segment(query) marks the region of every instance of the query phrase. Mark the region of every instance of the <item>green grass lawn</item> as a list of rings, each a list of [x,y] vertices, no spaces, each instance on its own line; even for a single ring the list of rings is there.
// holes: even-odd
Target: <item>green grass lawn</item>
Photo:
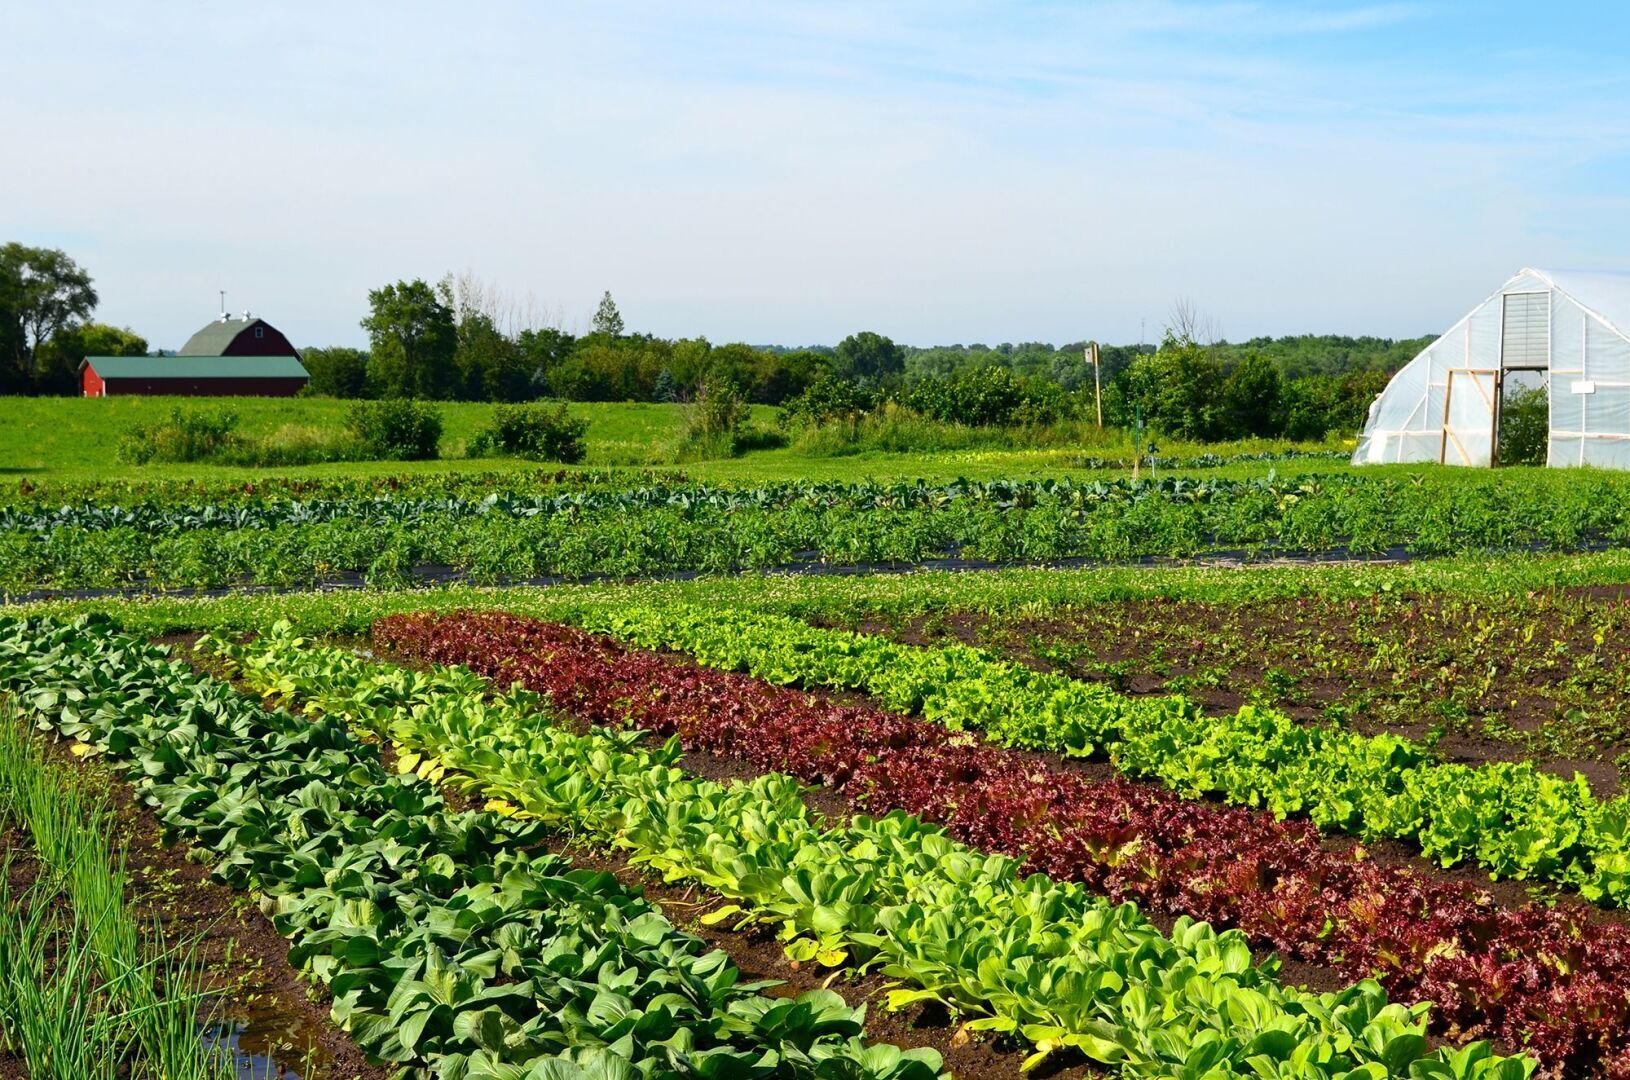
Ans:
[[[287,424],[341,428],[349,402],[322,398],[10,398],[0,399],[0,480],[51,480],[199,478],[247,479],[278,475],[356,475],[560,467],[506,459],[466,459],[463,446],[489,420],[493,406],[483,403],[439,403],[444,427],[439,460],[423,462],[379,461],[257,468],[188,464],[126,465],[115,459],[119,439],[135,424],[163,418],[173,406],[231,409],[238,414],[243,435],[264,436]],[[1025,478],[1087,473],[1079,464],[1083,455],[1110,458],[1130,454],[1130,444],[1112,435],[1099,444],[1038,449],[984,449],[904,453],[868,452],[836,457],[816,457],[787,448],[752,451],[734,459],[676,464],[674,451],[684,425],[683,405],[637,403],[573,403],[569,410],[589,420],[587,458],[581,468],[671,468],[698,479],[737,483],[802,479],[855,480]],[[1216,447],[1171,444],[1162,451],[1171,456],[1270,448],[1270,443]],[[1278,464],[1281,472],[1340,471],[1348,467],[1340,461],[1289,461]],[[1252,462],[1205,470],[1207,476],[1261,475],[1271,465]],[[755,405],[751,420],[763,428],[774,428],[776,409]]]
[[[350,402],[323,398],[168,398],[135,396],[104,398],[0,398],[0,475],[58,480],[121,477],[260,475],[287,473],[314,475],[411,472],[533,467],[533,463],[494,459],[464,459],[464,445],[490,418],[493,406],[485,403],[440,403],[437,407],[443,420],[442,459],[426,462],[354,462],[263,469],[187,464],[128,466],[115,460],[117,444],[132,426],[164,417],[172,406],[227,409],[237,413],[244,436],[264,436],[287,424],[341,429]],[[573,404],[570,411],[589,420],[587,466],[643,465],[671,459],[671,447],[682,429],[681,405],[631,404]]]

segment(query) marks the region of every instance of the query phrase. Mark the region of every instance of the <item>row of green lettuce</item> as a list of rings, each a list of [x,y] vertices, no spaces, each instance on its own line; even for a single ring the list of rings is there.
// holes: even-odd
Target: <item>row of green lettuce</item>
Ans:
[[[1305,815],[1321,827],[1412,842],[1446,867],[1473,860],[1496,877],[1547,879],[1574,887],[1591,900],[1620,906],[1630,900],[1630,796],[1598,801],[1581,775],[1565,780],[1525,763],[1498,762],[1475,767],[1441,762],[1422,744],[1390,734],[1364,735],[1329,725],[1303,724],[1276,710],[1248,705],[1229,715],[1208,715],[1181,696],[1134,698],[1099,685],[1037,671],[961,644],[927,647],[899,644],[878,636],[815,627],[793,618],[691,605],[637,605],[584,609],[577,618],[586,627],[649,648],[678,650],[708,666],[745,671],[773,683],[861,690],[896,711],[916,713],[958,730],[976,730],[1001,745],[1081,756],[1106,755],[1127,775],[1157,779],[1180,793],[1196,797],[1219,795],[1234,803],[1267,808],[1280,816]]]
[[[827,990],[780,1000],[743,983],[728,957],[673,927],[653,906],[606,874],[574,869],[559,857],[535,851],[546,826],[485,810],[453,812],[429,780],[386,770],[377,752],[340,721],[263,708],[259,701],[168,657],[167,651],[95,618],[69,622],[0,619],[0,683],[43,729],[78,741],[122,770],[167,827],[213,860],[216,877],[257,893],[278,930],[293,940],[289,959],[332,993],[332,1017],[364,1050],[409,1075],[455,1080],[631,1080],[642,1077],[928,1080],[940,1069],[937,1054],[862,1043],[863,1014]]]
[[[1244,936],[1182,918],[1164,935],[1137,911],[1040,874],[1020,879],[1014,859],[980,854],[906,814],[829,823],[808,809],[799,784],[779,773],[727,784],[685,776],[675,765],[677,744],[653,750],[636,746],[627,734],[563,725],[526,691],[497,692],[492,683],[460,668],[413,670],[374,662],[347,650],[312,645],[282,622],[246,645],[217,638],[204,642],[248,684],[325,717],[342,716],[399,745],[405,766],[470,787],[521,814],[621,848],[669,881],[693,880],[732,902],[708,918],[774,926],[792,959],[881,974],[895,981],[891,1007],[931,1000],[972,1019],[970,1029],[999,1031],[1032,1044],[1031,1066],[1064,1047],[1136,1077],[1415,1077],[1523,1077],[1534,1065],[1528,1058],[1498,1058],[1482,1042],[1459,1049],[1431,1047],[1424,1035],[1426,1006],[1391,1005],[1373,980],[1324,995],[1286,986],[1277,979],[1277,961],[1254,964]]]

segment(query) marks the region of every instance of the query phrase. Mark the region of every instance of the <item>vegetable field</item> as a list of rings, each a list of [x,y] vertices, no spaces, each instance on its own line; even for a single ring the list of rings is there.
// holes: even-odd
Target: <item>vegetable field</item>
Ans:
[[[602,477],[600,483],[568,482],[567,475],[487,474],[336,481],[271,481],[258,485],[53,485],[21,492],[0,509],[0,588],[16,596],[75,589],[155,590],[263,585],[297,588],[339,581],[391,587],[455,580],[489,583],[791,568],[908,567],[947,560],[978,566],[1067,561],[1094,563],[1223,554],[1248,560],[1278,557],[1425,557],[1464,553],[1589,551],[1621,544],[1630,534],[1630,482],[1620,475],[1578,476],[1549,473],[1466,475],[1308,474],[1282,477],[1271,473],[1250,479],[1207,477],[915,483],[778,483],[739,487]]]
[[[921,1080],[1007,1076],[1376,1080],[1630,1079],[1630,737],[1630,563],[1622,552],[1630,487],[1597,474],[1328,472],[1250,477],[713,485],[656,475],[483,473],[299,480],[76,483],[11,489],[0,511],[0,575],[13,594],[0,623],[0,1076],[431,1078],[469,1080],[690,1077]],[[890,575],[754,572],[872,567]],[[910,569],[949,558],[964,570]]]

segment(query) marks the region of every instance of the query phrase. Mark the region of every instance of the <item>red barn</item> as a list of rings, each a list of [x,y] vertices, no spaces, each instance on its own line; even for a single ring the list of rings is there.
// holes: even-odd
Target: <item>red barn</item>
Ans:
[[[132,395],[292,396],[304,388],[310,379],[288,338],[265,322],[246,313],[238,320],[224,314],[194,334],[175,356],[87,357],[80,366],[83,396]]]

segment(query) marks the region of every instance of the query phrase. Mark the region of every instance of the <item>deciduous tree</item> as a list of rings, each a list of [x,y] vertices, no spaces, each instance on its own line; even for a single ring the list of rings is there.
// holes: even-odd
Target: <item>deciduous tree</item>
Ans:
[[[347,347],[309,348],[302,352],[302,361],[310,377],[309,389],[314,394],[338,398],[360,398],[368,396],[367,374],[370,357],[366,351]]]
[[[846,337],[837,347],[832,371],[841,377],[875,380],[899,373],[904,369],[904,350],[888,337],[869,331],[863,331]]]
[[[382,397],[448,398],[456,383],[454,358],[458,343],[454,313],[433,287],[420,278],[384,286],[369,293],[370,314],[360,323],[369,333],[372,346],[368,378]]]
[[[10,380],[21,388],[38,389],[42,381],[41,348],[59,332],[71,328],[88,317],[99,301],[89,274],[61,250],[31,247],[13,241],[0,246],[0,318],[6,325],[0,336],[6,346]]]
[[[148,353],[148,342],[130,329],[92,322],[62,328],[37,350],[33,388],[38,393],[73,394],[79,391],[79,366],[87,356],[142,356]]]
[[[1250,352],[1228,374],[1223,388],[1224,406],[1230,435],[1237,437],[1271,437],[1279,434],[1283,427],[1283,381],[1273,362],[1258,352]]]

